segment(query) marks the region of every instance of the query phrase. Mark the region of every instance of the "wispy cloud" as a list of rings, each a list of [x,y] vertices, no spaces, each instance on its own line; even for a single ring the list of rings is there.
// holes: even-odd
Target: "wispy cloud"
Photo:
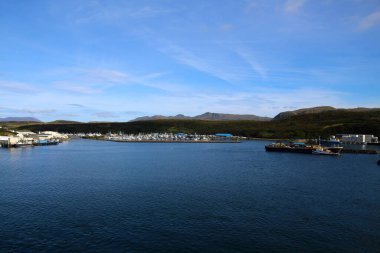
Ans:
[[[6,107],[0,107],[0,111],[9,113],[10,114],[23,114],[34,115],[38,114],[43,115],[49,115],[54,113],[57,111],[54,109],[42,109],[28,108],[24,108]]]
[[[35,85],[27,84],[28,83],[16,82],[10,81],[0,80],[0,85],[1,91],[16,93],[35,93],[39,91],[40,91]]]
[[[69,68],[65,69],[62,69],[52,72],[51,77],[57,80],[52,83],[53,88],[79,94],[98,94],[106,92],[110,88],[117,86],[139,85],[159,89],[165,90],[169,89],[168,85],[158,85],[158,80],[167,75],[169,72],[154,72],[141,74],[131,73],[126,73],[128,72],[113,69],[101,68]]]
[[[103,89],[90,86],[87,86],[69,82],[55,82],[53,85],[54,88],[65,91],[70,92],[82,94],[92,95],[95,94],[99,94],[103,92]]]
[[[361,19],[359,24],[359,28],[362,30],[366,30],[371,28],[375,26],[380,24],[380,11],[376,11],[362,18]]]
[[[230,81],[230,77],[226,76],[226,74],[221,72],[213,66],[207,63],[203,60],[192,53],[178,46],[172,45],[167,47],[166,46],[163,50],[163,51],[168,54],[179,62],[181,63],[189,66],[200,71],[210,74],[218,78],[226,81]]]
[[[295,13],[299,11],[304,5],[306,1],[307,0],[287,0],[285,3],[284,10],[288,13]]]
[[[85,24],[94,22],[111,23],[117,22],[123,19],[141,19],[154,18],[163,15],[175,12],[176,10],[169,8],[165,8],[161,6],[152,5],[132,5],[127,2],[120,2],[114,3],[110,1],[102,2],[104,1],[86,1],[74,6],[67,5],[67,21],[71,23],[81,24]],[[58,6],[53,6],[52,9],[53,11],[58,12],[59,10]]]
[[[252,69],[263,79],[265,79],[268,77],[266,69],[259,63],[257,61],[253,55],[246,50],[238,49],[240,50],[237,50],[238,55],[249,64]]]
[[[197,70],[205,73],[225,81],[229,83],[234,83],[240,80],[244,80],[249,79],[252,77],[247,69],[239,65],[233,64],[229,61],[225,61],[224,59],[212,58],[207,58],[206,56],[200,57],[194,53],[186,49],[173,44],[168,45],[161,50],[166,53],[177,61],[183,64],[191,67]]]
[[[147,18],[154,17],[170,13],[177,12],[173,9],[165,8],[154,6],[144,6],[142,7],[129,12],[130,13],[129,16],[135,18]]]
[[[70,106],[77,108],[84,108],[85,106],[81,104],[67,104]]]
[[[220,30],[223,32],[228,32],[232,30],[234,28],[233,25],[229,24],[222,24],[224,25],[220,26]]]
[[[223,92],[216,91],[212,93],[200,93],[195,91],[184,94],[172,94],[168,96],[162,96],[153,98],[151,102],[153,104],[159,103],[161,107],[153,108],[145,108],[151,114],[174,115],[180,113],[193,116],[207,111],[218,112],[244,114],[254,114],[262,116],[274,116],[280,112],[285,110],[323,105],[329,105],[337,107],[343,107],[347,105],[343,98],[347,94],[328,89],[305,89],[301,88],[293,89],[277,89],[261,87],[246,92],[238,91],[231,91],[227,94]]]
[[[94,113],[94,116],[101,118],[116,118],[121,117],[113,112],[107,111],[102,111],[104,112],[100,112]]]
[[[91,81],[101,82],[112,83],[126,83],[131,79],[128,73],[110,69],[98,69],[94,68],[96,69],[84,69],[78,70],[79,73],[84,75],[85,77]]]
[[[252,0],[248,1],[245,7],[245,11],[246,13],[250,13],[254,11],[253,10],[257,7],[257,0]]]

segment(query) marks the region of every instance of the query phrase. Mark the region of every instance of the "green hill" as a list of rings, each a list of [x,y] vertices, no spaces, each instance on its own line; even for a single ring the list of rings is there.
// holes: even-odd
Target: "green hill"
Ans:
[[[214,121],[177,119],[168,119],[119,123],[95,123],[43,124],[24,125],[19,127],[19,129],[28,129],[35,132],[39,131],[48,130],[69,133],[82,133],[97,132],[104,133],[121,131],[125,133],[172,132],[180,132],[206,134],[213,134],[219,132],[227,132],[236,135],[259,138],[315,138],[319,136],[326,137],[333,134],[342,133],[374,134],[380,137],[380,109],[352,110],[338,109],[313,113],[294,115],[286,118],[269,121],[254,121],[250,120],[230,121]]]

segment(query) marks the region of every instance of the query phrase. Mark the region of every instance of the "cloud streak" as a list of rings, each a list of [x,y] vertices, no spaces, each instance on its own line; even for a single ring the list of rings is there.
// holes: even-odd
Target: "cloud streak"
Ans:
[[[16,93],[36,93],[40,91],[40,89],[36,88],[35,85],[28,84],[26,83],[10,81],[0,80],[0,88],[2,91]]]
[[[108,111],[104,111],[102,112],[93,113],[95,114],[93,115],[99,118],[117,118],[121,117],[113,112]]]
[[[103,92],[103,88],[99,88],[83,85],[78,84],[69,82],[55,82],[53,85],[53,87],[59,90],[75,93],[90,95],[92,95],[99,94]]]
[[[182,47],[172,44],[168,46],[163,48],[162,51],[180,63],[207,74],[227,82],[231,84],[235,84],[240,81],[244,80],[248,80],[254,78],[251,72],[247,67],[240,64],[231,64],[231,61],[227,61],[223,58],[213,57],[211,56],[207,57],[206,54],[202,57],[200,57],[192,52]]]
[[[380,11],[376,11],[364,17],[360,20],[359,27],[362,30],[367,30],[375,26],[380,24]]]
[[[284,7],[285,12],[290,13],[295,13],[301,10],[301,9],[304,5],[305,4],[305,0],[287,0]]]
[[[164,15],[176,12],[176,10],[169,8],[165,8],[160,6],[150,5],[132,5],[127,2],[123,2],[116,4],[109,1],[104,2],[100,1],[93,1],[85,2],[85,1],[76,6],[66,5],[67,10],[66,13],[70,13],[66,16],[66,20],[70,23],[79,24],[87,24],[96,22],[107,23],[111,24],[112,23],[119,22],[124,19],[136,20],[145,19],[155,18]],[[52,8],[56,13],[61,9],[57,6],[53,6]],[[59,7],[63,6],[60,3]]]
[[[252,69],[253,70],[263,79],[267,79],[268,76],[267,73],[266,69],[259,63],[256,60],[252,55],[245,50],[238,49],[240,50],[237,50],[238,55],[244,60],[245,60]]]

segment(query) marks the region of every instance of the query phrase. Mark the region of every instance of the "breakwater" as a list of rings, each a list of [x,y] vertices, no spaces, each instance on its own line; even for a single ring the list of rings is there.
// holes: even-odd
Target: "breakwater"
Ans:
[[[347,149],[345,148],[340,152],[343,153],[360,154],[372,154],[377,155],[375,154],[380,154],[380,151],[372,150],[363,150],[351,149]]]

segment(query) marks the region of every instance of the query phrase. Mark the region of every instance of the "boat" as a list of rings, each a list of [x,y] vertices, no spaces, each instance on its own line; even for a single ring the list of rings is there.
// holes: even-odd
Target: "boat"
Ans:
[[[319,155],[332,155],[337,156],[335,155],[340,155],[340,153],[333,152],[329,149],[323,148],[324,147],[319,147],[312,151],[312,154]]]
[[[32,144],[35,146],[40,146],[53,145],[57,145],[59,142],[60,141],[52,140],[37,140]]]
[[[318,141],[319,146],[322,146],[324,150],[328,150],[334,153],[339,154],[343,149],[342,143],[333,136],[333,137],[327,140],[323,140],[319,138]]]
[[[271,144],[265,146],[266,151],[271,152],[284,152],[299,153],[312,154],[312,153],[316,148],[314,147],[301,142],[297,142],[285,143],[280,142]]]

